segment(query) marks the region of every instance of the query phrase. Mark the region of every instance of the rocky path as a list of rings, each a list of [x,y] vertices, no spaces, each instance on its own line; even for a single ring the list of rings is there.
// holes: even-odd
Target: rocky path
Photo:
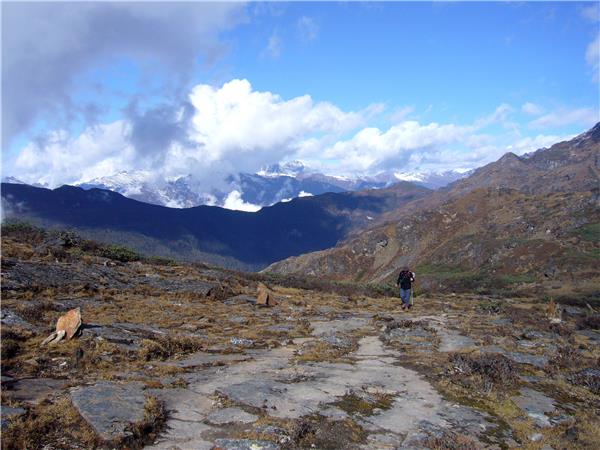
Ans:
[[[600,438],[600,318],[592,307],[565,307],[562,316],[540,299],[498,299],[474,294],[423,296],[411,312],[398,311],[398,299],[272,285],[276,306],[257,306],[257,283],[237,274],[186,266],[176,267],[137,263],[113,266],[98,261],[88,264],[3,261],[2,350],[2,428],[6,448],[80,449],[101,446],[179,450],[206,449],[316,449],[527,448],[535,449],[596,448]],[[83,325],[79,336],[55,346],[39,347],[59,316],[74,307],[82,310]]]
[[[486,439],[487,432],[498,427],[491,418],[483,412],[447,401],[417,372],[400,366],[401,354],[385,347],[365,318],[350,318],[333,321],[313,323],[313,340],[329,332],[351,332],[360,328],[368,334],[360,339],[357,350],[347,355],[348,362],[315,362],[299,364],[294,362],[296,344],[270,350],[251,351],[252,359],[223,367],[208,369],[186,375],[187,389],[157,390],[156,394],[165,401],[170,414],[165,431],[149,449],[211,449],[217,440],[225,448],[237,448],[241,445],[247,445],[251,448],[273,448],[273,444],[258,440],[238,441],[235,437],[245,434],[261,435],[269,418],[297,420],[310,415],[320,415],[325,423],[346,420],[354,422],[366,431],[366,443],[360,445],[348,443],[342,448],[419,448],[419,442],[430,433],[447,429],[455,429]],[[368,411],[368,405],[378,405],[377,399],[386,398],[385,405],[375,406]],[[279,442],[284,445],[291,437],[282,434]],[[218,402],[216,395],[227,402]]]

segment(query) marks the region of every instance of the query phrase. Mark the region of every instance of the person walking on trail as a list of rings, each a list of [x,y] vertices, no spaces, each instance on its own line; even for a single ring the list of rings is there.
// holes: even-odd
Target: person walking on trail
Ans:
[[[403,310],[412,308],[411,300],[412,288],[412,284],[415,280],[415,273],[411,271],[408,267],[404,267],[404,268],[399,274],[398,278],[397,283],[400,287],[400,296],[402,300],[402,308]]]

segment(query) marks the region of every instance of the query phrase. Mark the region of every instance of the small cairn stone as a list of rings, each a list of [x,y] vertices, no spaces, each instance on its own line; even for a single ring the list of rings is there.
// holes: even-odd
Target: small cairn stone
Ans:
[[[56,331],[46,338],[41,345],[44,345],[57,343],[63,339],[63,338],[70,339],[77,333],[82,324],[80,307],[78,307],[69,311],[58,319],[56,326]]]
[[[276,301],[272,292],[265,284],[258,282],[257,294],[258,292],[256,304],[263,306],[273,306],[277,305],[277,301]]]

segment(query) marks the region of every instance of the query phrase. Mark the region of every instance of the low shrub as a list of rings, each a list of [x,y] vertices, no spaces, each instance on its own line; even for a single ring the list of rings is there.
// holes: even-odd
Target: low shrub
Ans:
[[[577,319],[576,325],[579,330],[589,329],[600,330],[600,314],[595,314],[586,316]]]
[[[450,371],[454,377],[459,379],[467,377],[479,382],[482,388],[486,391],[490,391],[493,387],[504,386],[509,386],[515,383],[518,378],[518,370],[513,362],[503,355],[499,354],[482,354],[476,355],[456,353],[449,356],[450,366]]]
[[[118,245],[108,245],[106,246],[102,246],[99,250],[99,256],[100,256],[115,260],[122,262],[127,262],[138,261],[142,258],[140,254],[126,247]]]

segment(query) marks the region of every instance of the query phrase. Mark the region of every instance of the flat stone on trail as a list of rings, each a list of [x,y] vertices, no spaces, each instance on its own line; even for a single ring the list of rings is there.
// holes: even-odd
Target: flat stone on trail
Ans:
[[[528,388],[521,388],[519,396],[512,397],[513,402],[531,418],[532,418],[537,426],[542,427],[550,427],[551,423],[549,418],[545,413],[552,413],[556,411],[554,400],[535,390]]]
[[[326,334],[341,332],[350,332],[360,328],[368,324],[368,320],[364,318],[354,317],[349,319],[344,319],[325,321],[315,321],[311,323],[313,330],[312,335],[315,336]]]
[[[243,361],[251,359],[251,357],[239,353],[223,354],[201,352],[197,352],[184,359],[178,360],[159,362],[160,365],[180,367],[181,368],[190,368],[200,366],[208,366]]]
[[[231,297],[225,300],[223,303],[228,305],[247,304],[256,304],[257,300],[256,297],[251,296],[247,295],[236,295],[238,296]]]
[[[254,422],[258,420],[258,416],[248,413],[238,408],[225,408],[216,411],[210,414],[207,419],[208,422],[215,425],[221,425],[231,423],[250,423]]]
[[[213,450],[279,450],[280,446],[268,441],[257,440],[239,439],[217,439],[213,448]]]
[[[146,400],[143,390],[143,384],[138,382],[125,384],[120,384],[107,381],[100,381],[91,386],[76,387],[70,390],[72,403],[82,416],[103,440],[108,441],[120,440],[133,434],[128,429],[132,423],[140,423],[144,418],[144,408]]]
[[[453,352],[462,351],[476,347],[475,341],[469,337],[461,335],[451,330],[443,329],[441,328],[437,330],[438,337],[442,340],[439,346],[439,352]]]
[[[12,400],[32,404],[36,404],[44,400],[67,385],[68,380],[44,378],[37,378],[35,379],[23,379],[13,382],[10,390],[3,391],[3,395]]]

